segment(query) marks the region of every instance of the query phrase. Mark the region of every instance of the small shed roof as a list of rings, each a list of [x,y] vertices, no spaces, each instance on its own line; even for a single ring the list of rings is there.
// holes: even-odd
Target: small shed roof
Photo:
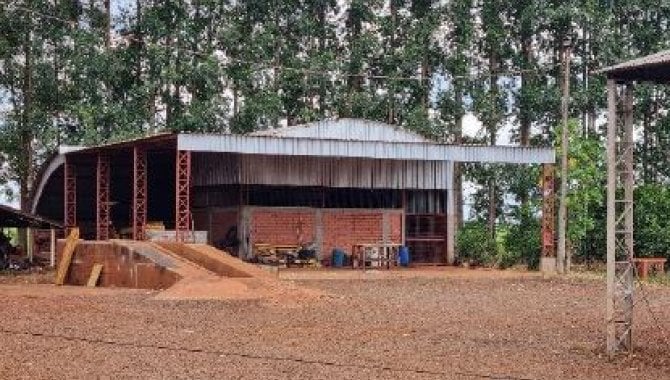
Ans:
[[[63,228],[60,224],[33,214],[22,211],[6,205],[0,205],[0,227],[7,228],[5,227],[16,228],[42,228],[46,229],[51,228]]]
[[[601,69],[599,72],[604,74],[610,79],[621,81],[644,81],[658,83],[670,83],[670,49],[657,52],[657,53],[634,59]]]

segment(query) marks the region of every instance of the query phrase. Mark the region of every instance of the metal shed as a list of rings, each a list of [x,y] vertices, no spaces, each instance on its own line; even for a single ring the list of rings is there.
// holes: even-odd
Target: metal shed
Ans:
[[[545,164],[548,181],[545,187],[546,199],[552,200],[554,151],[549,148],[439,144],[393,125],[358,119],[337,119],[256,132],[244,135],[222,134],[164,134],[106,145],[65,150],[50,162],[37,188],[32,210],[51,217],[62,217],[66,226],[79,226],[85,236],[105,240],[123,227],[128,227],[129,238],[146,239],[147,221],[161,221],[177,240],[193,238],[192,230],[206,231],[210,243],[215,243],[235,226],[242,251],[248,252],[251,245],[263,236],[287,236],[283,239],[312,240],[325,252],[342,244],[341,235],[356,235],[366,231],[380,239],[400,239],[418,253],[425,251],[426,261],[454,263],[454,201],[452,191],[453,162],[480,162],[526,164]],[[548,248],[553,247],[553,221],[548,235],[544,236]],[[347,232],[332,234],[334,228],[349,228]],[[553,218],[553,206],[546,215]],[[373,239],[371,234],[360,239]]]

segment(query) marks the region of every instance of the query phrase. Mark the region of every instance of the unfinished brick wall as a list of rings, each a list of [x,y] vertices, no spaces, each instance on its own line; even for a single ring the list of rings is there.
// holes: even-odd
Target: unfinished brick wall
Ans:
[[[378,243],[385,240],[390,243],[401,243],[402,239],[402,233],[401,229],[402,219],[402,213],[387,210],[373,211],[352,211],[350,212],[338,210],[329,211],[324,209],[323,218],[323,242],[321,251],[323,258],[330,258],[333,249],[339,248],[350,254],[354,244]],[[387,213],[387,221],[388,225],[386,229],[388,236],[384,237],[384,213]]]
[[[238,212],[237,207],[233,209],[215,209],[211,210],[211,225],[209,230],[210,232],[210,241],[214,244],[225,238],[228,231],[231,227],[238,225]]]
[[[87,241],[82,240],[78,244],[74,252],[71,264],[64,283],[70,285],[86,285],[94,264],[102,264],[103,266],[98,283],[100,287],[122,287],[148,289],[164,289],[170,287],[181,278],[178,274],[149,260],[136,252],[132,251],[126,247],[115,244],[111,242]],[[57,262],[59,263],[65,243],[64,239],[57,242]]]
[[[385,240],[390,243],[402,243],[402,221],[403,213],[399,210],[332,209],[254,207],[250,212],[251,244],[260,243],[295,245],[302,243],[315,242],[318,246],[321,258],[326,259],[330,258],[333,248],[340,248],[350,253],[354,244],[361,243],[377,243]]]
[[[302,243],[313,242],[315,239],[315,209],[310,209],[255,208],[251,214],[251,244],[261,243],[293,245]]]

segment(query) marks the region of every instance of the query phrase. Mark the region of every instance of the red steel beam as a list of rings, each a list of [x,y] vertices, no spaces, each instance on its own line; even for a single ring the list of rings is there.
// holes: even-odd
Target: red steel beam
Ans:
[[[542,221],[542,257],[555,257],[555,172],[554,165],[550,164],[544,164],[542,178],[543,196]]]
[[[76,173],[74,165],[66,160],[64,167],[64,225],[68,234],[70,229],[76,227],[77,221],[77,208],[76,177]]]
[[[147,216],[147,162],[146,151],[135,146],[133,149],[133,240],[146,240],[145,232]]]
[[[191,169],[191,151],[177,151],[176,158],[176,207],[175,211],[176,215],[176,221],[175,225],[176,239],[179,243],[187,240],[191,228],[190,205],[190,191]]]
[[[108,156],[99,154],[97,159],[96,178],[96,240],[109,240],[110,214],[110,162]]]

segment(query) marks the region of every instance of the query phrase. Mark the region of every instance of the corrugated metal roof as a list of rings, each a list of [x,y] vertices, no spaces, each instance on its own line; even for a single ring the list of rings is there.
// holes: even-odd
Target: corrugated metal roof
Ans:
[[[634,59],[630,60],[614,65],[603,68],[597,72],[606,73],[630,69],[635,69],[646,66],[653,65],[670,64],[670,50],[665,50],[657,53]]]
[[[290,156],[246,155],[227,153],[194,153],[192,161],[192,177],[194,186],[208,186],[229,184],[278,185],[353,188],[388,189],[447,189],[451,187],[452,165],[449,161],[383,160],[368,158],[304,157],[300,159]]]
[[[404,129],[400,127],[380,122],[362,119],[343,118],[339,119],[326,120],[294,126],[253,132],[247,135],[252,136],[285,137],[304,138],[336,140],[359,141],[378,141],[401,142],[428,142],[432,141],[416,133]]]
[[[555,151],[551,148],[515,147],[507,146],[482,146],[450,145],[433,143],[370,141],[349,141],[306,138],[297,138],[239,135],[223,135],[179,134],[177,149],[198,152],[225,152],[249,154],[300,156],[343,157],[375,158],[379,159],[445,161],[534,164],[555,162]]]
[[[667,82],[670,78],[670,50],[665,50],[657,53],[630,60],[598,70],[597,73],[607,74],[608,78],[614,79],[637,80],[646,81]]]
[[[58,154],[51,159],[46,167],[39,177],[37,186],[32,199],[31,211],[35,213],[37,209],[38,200],[40,199],[46,185],[48,181],[56,170],[60,168],[65,162],[65,154]]]

